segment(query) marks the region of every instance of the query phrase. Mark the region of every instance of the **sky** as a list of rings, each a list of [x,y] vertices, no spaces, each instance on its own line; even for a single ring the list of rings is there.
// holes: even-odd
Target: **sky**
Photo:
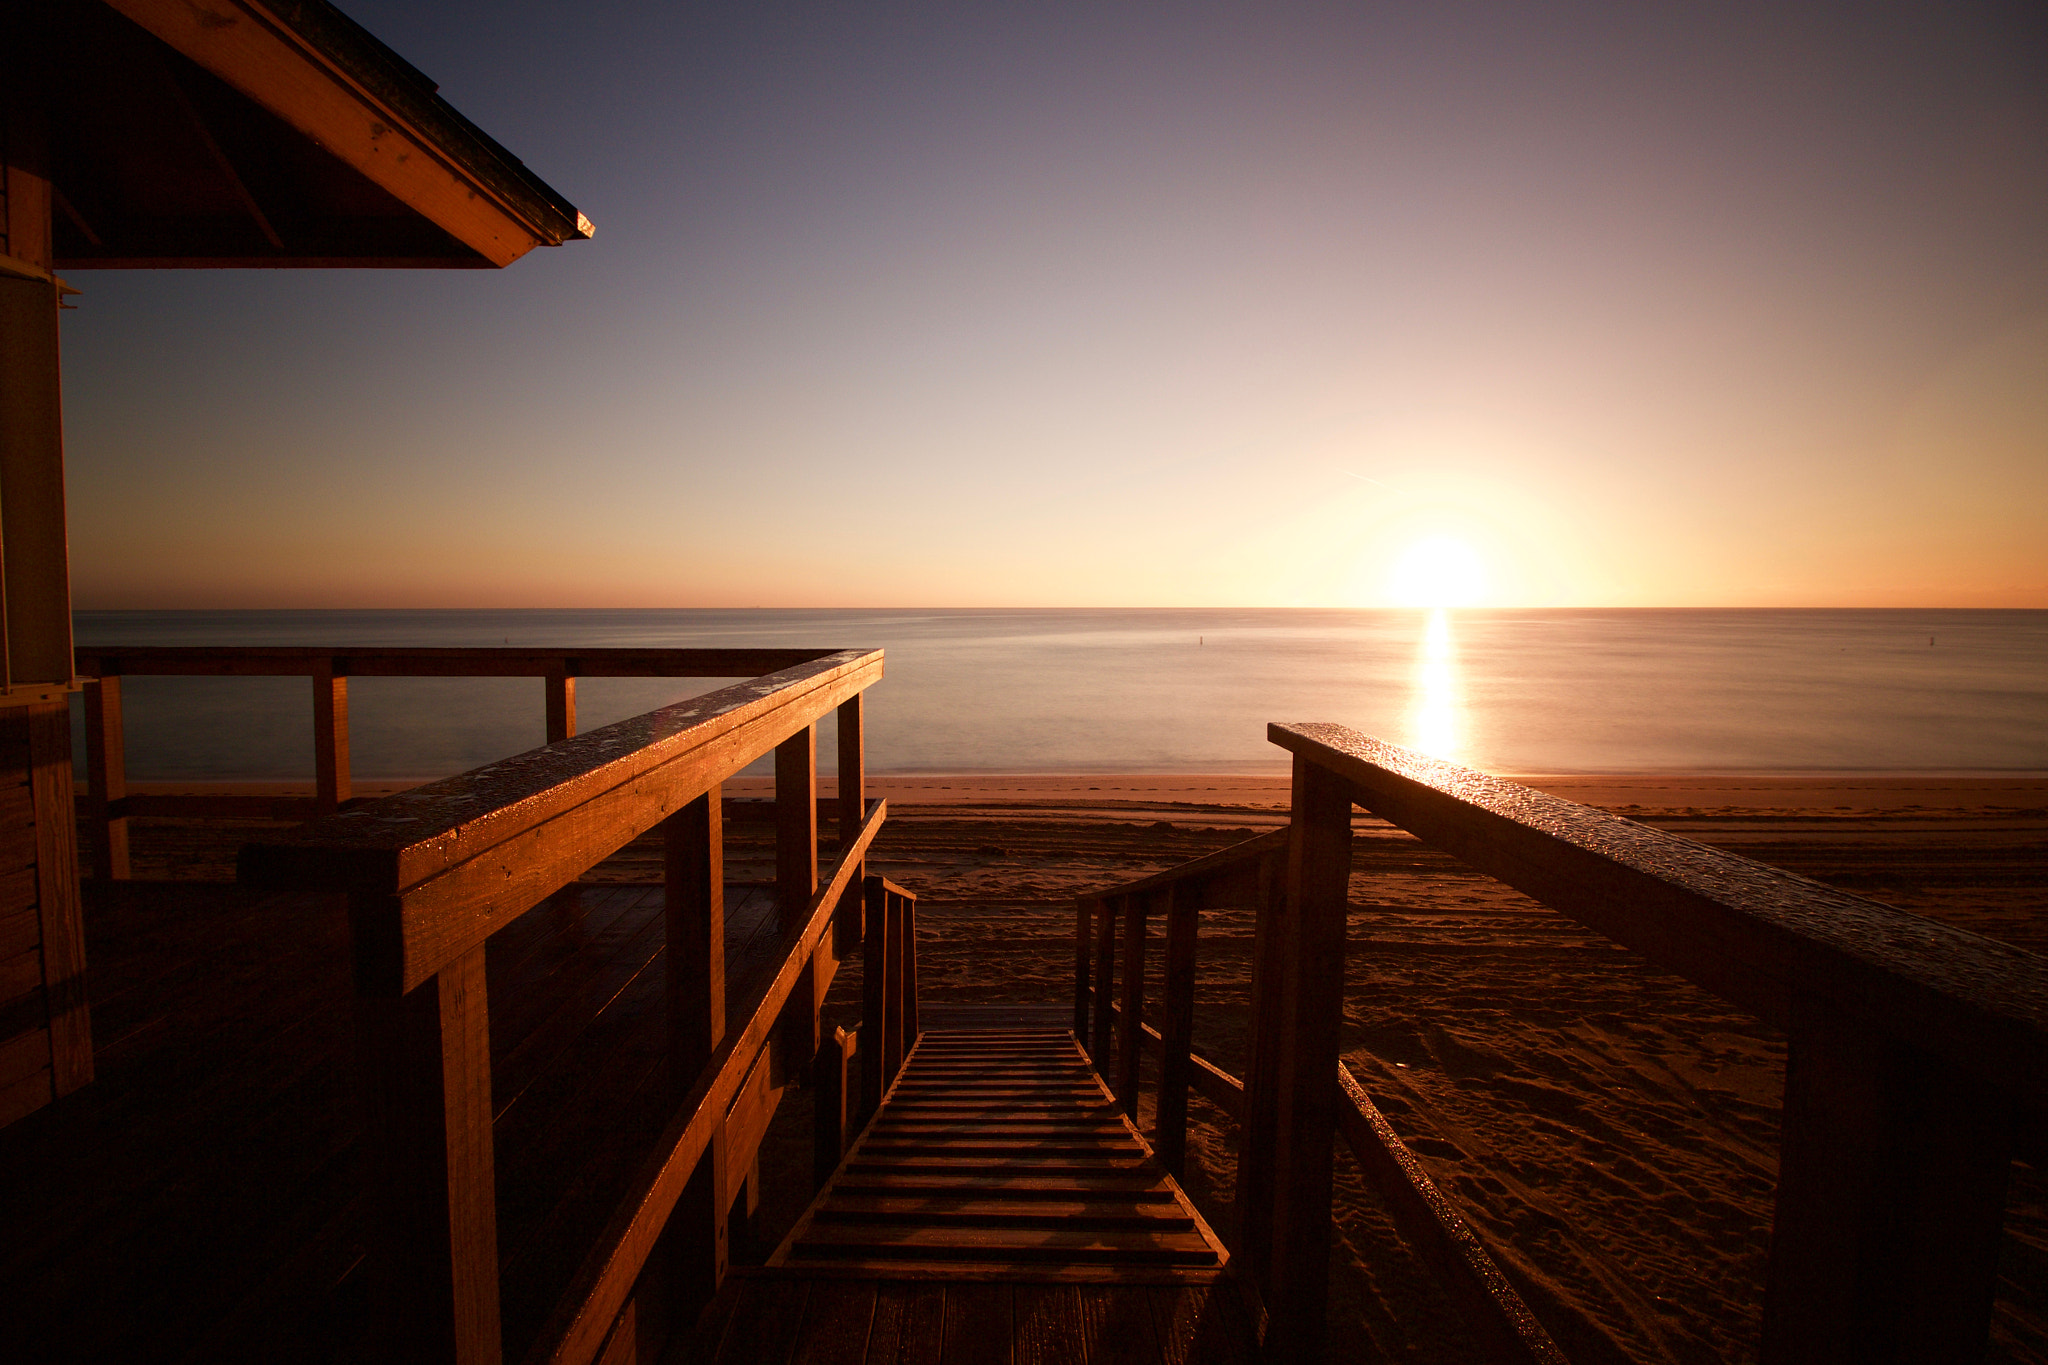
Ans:
[[[504,271],[84,271],[64,331],[72,579],[78,607],[1301,606],[2048,606],[2048,19],[2016,4],[888,4],[341,0],[343,9],[439,83],[446,97],[596,222],[595,239],[533,252]]]

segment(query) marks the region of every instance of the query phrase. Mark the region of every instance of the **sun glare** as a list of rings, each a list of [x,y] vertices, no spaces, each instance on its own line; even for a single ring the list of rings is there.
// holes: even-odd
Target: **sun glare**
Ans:
[[[1479,554],[1465,541],[1441,536],[1423,539],[1410,546],[1395,563],[1389,591],[1396,604],[1413,607],[1442,608],[1476,605],[1487,589],[1485,566]]]

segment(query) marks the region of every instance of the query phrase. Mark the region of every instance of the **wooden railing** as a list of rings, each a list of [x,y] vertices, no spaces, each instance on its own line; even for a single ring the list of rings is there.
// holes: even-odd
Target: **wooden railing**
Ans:
[[[534,677],[542,680],[545,741],[551,744],[577,734],[577,678],[756,677],[816,659],[817,651],[776,649],[595,648],[578,650],[511,648],[358,648],[186,646],[76,648],[74,666],[83,683],[88,790],[78,798],[94,875],[104,881],[130,877],[128,819],[143,816],[304,820],[333,812],[352,799],[348,683],[350,677]],[[311,685],[311,748],[314,765],[314,793],[310,798],[240,794],[131,793],[127,786],[122,682],[125,676],[307,677]]]
[[[680,1093],[674,1115],[526,1359],[580,1365],[597,1360],[615,1328],[630,1331],[636,1285],[661,1238],[670,1300],[706,1299],[725,1272],[726,1218],[781,1092],[776,1075],[836,1072],[843,1097],[849,1051],[862,1058],[862,1093],[883,1091],[915,1025],[914,899],[864,870],[865,856],[885,817],[884,802],[863,802],[862,691],[882,676],[881,652],[808,653],[795,665],[450,779],[329,816],[243,847],[240,876],[246,884],[341,890],[349,899],[377,1213],[372,1248],[384,1358],[490,1365],[502,1357],[484,947],[490,936],[628,841],[655,827],[663,833],[671,1062]],[[721,783],[769,751],[775,753],[778,891],[785,952],[758,1002],[736,1030],[726,1031]],[[869,972],[863,1044],[850,1049],[843,1030],[821,1049],[818,1006],[841,960],[857,944]],[[839,719],[840,843],[830,867],[818,869],[815,722],[833,710]],[[820,1104],[820,1158],[860,1116]],[[714,677],[753,656],[722,652],[696,663]],[[790,1063],[770,1066],[771,1045]]]
[[[1361,807],[1751,1012],[1790,1038],[1779,1178],[1764,1300],[1761,1357],[1765,1363],[1980,1361],[1987,1341],[2008,1169],[2019,1141],[2033,1157],[2048,1096],[2048,960],[1770,867],[1331,725],[1271,725],[1268,737],[1294,754],[1291,828],[1080,902],[1075,1023],[1106,1075],[1114,1043],[1116,1094],[1135,1114],[1141,1047],[1161,1053],[1155,1145],[1176,1167],[1185,1152],[1186,1091],[1192,1086],[1240,1124],[1235,1253],[1263,1301],[1271,1359],[1315,1358],[1322,1350],[1327,1290],[1333,1138],[1341,1132],[1409,1239],[1474,1310],[1470,1317],[1503,1361],[1562,1360],[1500,1271],[1340,1061],[1352,808]],[[1199,910],[1245,904],[1257,907],[1247,1080],[1242,1083],[1189,1053]],[[1159,1028],[1146,1025],[1142,983],[1146,917],[1166,915],[1167,959]]]

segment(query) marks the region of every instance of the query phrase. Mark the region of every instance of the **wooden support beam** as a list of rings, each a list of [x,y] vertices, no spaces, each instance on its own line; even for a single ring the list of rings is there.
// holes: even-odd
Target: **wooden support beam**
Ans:
[[[1270,1237],[1269,1288],[1264,1300],[1272,1321],[1266,1347],[1277,1359],[1315,1361],[1323,1355],[1327,1296],[1336,1073],[1343,1002],[1344,956],[1351,846],[1351,802],[1347,787],[1336,775],[1297,754],[1295,758],[1286,911],[1276,983],[1281,995],[1276,1043],[1272,1053],[1275,1119],[1271,1150],[1273,1209],[1270,1229],[1248,1229],[1248,1235]]]
[[[1471,1334],[1482,1342],[1486,1359],[1504,1365],[1570,1365],[1565,1357],[1497,1265],[1478,1237],[1457,1213],[1348,1068],[1339,1063],[1337,1123],[1367,1182],[1377,1191],[1408,1245],[1416,1252],[1456,1305]]]
[[[842,845],[850,843],[857,835],[865,818],[865,771],[863,694],[856,694],[837,708],[837,774],[838,838]]]
[[[816,727],[808,725],[775,748],[776,878],[782,928],[801,924],[817,884]]]
[[[1909,1046],[1814,1009],[1795,1017],[1788,1059],[1776,1210],[1767,1276],[1761,1358],[1765,1365],[1860,1363],[1864,1365],[1940,1365],[1985,1359],[2012,1147],[2013,1106],[1995,1087]]]
[[[450,963],[431,982],[398,998],[359,993],[357,1003],[377,1207],[371,1249],[380,1323],[380,1359],[473,1365],[497,1365],[501,1358],[490,1065],[484,951],[481,944]],[[358,918],[368,907],[351,906]]]
[[[1149,899],[1146,895],[1124,896],[1124,955],[1117,1055],[1116,1097],[1127,1117],[1135,1118],[1137,1114],[1142,1045],[1138,1030],[1143,1017],[1144,967]]]
[[[1163,1165],[1177,1179],[1184,1174],[1187,1133],[1187,1096],[1192,1077],[1191,1053],[1199,908],[1177,896],[1175,887],[1164,890],[1167,929],[1166,956],[1161,1017],[1162,1051],[1159,1087],[1155,1111],[1155,1151]]]
[[[347,685],[346,673],[337,672],[332,659],[317,664],[312,679],[316,803],[320,814],[332,814],[353,795],[350,764]]]
[[[1106,1075],[1111,1046],[1112,1012],[1116,933],[1121,897],[1098,901],[1097,937],[1093,977],[1094,1016],[1091,1022],[1092,1040],[1089,1049],[1091,1060],[1098,1072]]]
[[[127,795],[121,676],[113,675],[86,680],[83,691],[88,784],[87,817],[95,876],[102,881],[125,880],[131,876],[128,819],[114,813]]]
[[[788,932],[804,923],[817,885],[818,814],[816,796],[816,725],[807,725],[775,748],[777,895],[781,929]],[[801,1068],[819,1047],[820,974],[815,960],[805,961],[798,989],[792,994],[783,1037],[794,1065]]]
[[[550,670],[544,679],[545,707],[545,735],[547,743],[552,744],[573,737],[577,732],[576,707],[576,676],[569,672],[566,662],[559,668]]]

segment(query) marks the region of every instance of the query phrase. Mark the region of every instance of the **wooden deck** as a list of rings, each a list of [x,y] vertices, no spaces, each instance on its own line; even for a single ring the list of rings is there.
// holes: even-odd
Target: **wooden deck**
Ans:
[[[690,1355],[701,1361],[843,1361],[1248,1362],[1256,1358],[1256,1338],[1219,1241],[1126,1118],[1068,1030],[1012,1011],[961,1012],[926,1029],[874,1119],[763,1271],[736,1274],[706,1320]]]
[[[9,1360],[147,1362],[356,1358],[362,1310],[365,1204],[346,914],[336,898],[251,892],[215,883],[88,884],[88,947],[100,1069],[96,1083],[0,1132],[0,1314],[7,1327]],[[517,1359],[676,1103],[667,1060],[662,888],[588,885],[539,906],[490,941],[488,957],[507,1357]],[[780,955],[772,894],[766,887],[729,885],[726,924],[729,1016],[742,1020]]]

